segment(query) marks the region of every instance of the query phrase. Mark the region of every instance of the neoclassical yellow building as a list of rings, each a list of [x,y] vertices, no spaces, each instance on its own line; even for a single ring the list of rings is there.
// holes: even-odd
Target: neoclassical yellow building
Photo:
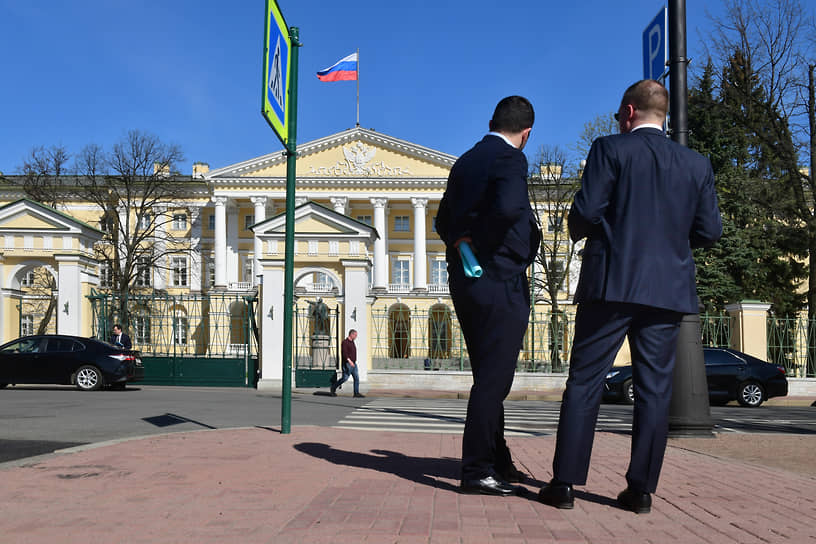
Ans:
[[[444,245],[434,231],[434,219],[455,157],[374,131],[357,127],[298,146],[295,223],[295,367],[333,369],[338,341],[352,328],[357,329],[361,379],[372,385],[403,385],[460,388],[470,382],[467,357],[448,293]],[[186,297],[194,302],[173,302],[156,314],[155,296],[135,310],[130,325],[135,347],[146,353],[172,352],[177,356],[242,354],[247,357],[257,352],[249,326],[236,325],[236,317],[248,313],[242,300],[249,300],[257,331],[259,360],[258,387],[277,388],[282,380],[284,237],[286,157],[281,151],[213,170],[197,162],[176,209],[166,210],[172,219],[165,227],[186,250],[167,257],[164,266],[140,269],[134,284],[134,294]],[[25,282],[37,270],[48,270],[58,288],[54,305],[57,315],[46,332],[107,335],[93,321],[98,310],[89,307],[88,296],[104,294],[110,286],[110,271],[96,263],[92,249],[105,235],[103,211],[88,202],[64,202],[55,210],[23,198],[20,186],[8,185],[0,193],[0,261],[2,342],[38,330],[45,313],[34,304],[38,297]],[[521,368],[538,374],[563,368],[570,340],[568,317],[563,331],[553,331],[543,303],[536,311],[521,357]],[[577,261],[569,271],[561,302],[567,309],[577,273]],[[212,295],[229,295],[222,318],[213,318]],[[315,330],[318,309],[325,309],[330,330]],[[217,350],[211,345],[218,336],[224,337]],[[247,365],[247,383],[253,382]]]

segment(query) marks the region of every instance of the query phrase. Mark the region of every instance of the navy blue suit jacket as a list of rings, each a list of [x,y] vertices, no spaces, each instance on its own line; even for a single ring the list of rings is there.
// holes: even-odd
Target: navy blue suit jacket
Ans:
[[[698,313],[698,304],[692,248],[709,246],[720,239],[722,228],[710,161],[701,155],[666,138],[662,131],[652,128],[643,128],[633,132],[599,138],[592,144],[583,174],[581,188],[576,195],[568,217],[570,235],[574,241],[587,237],[583,254],[580,278],[574,302],[601,301],[634,303],[686,313]]]
[[[507,279],[525,271],[535,258],[540,242],[540,232],[529,201],[527,182],[527,160],[522,151],[510,145],[500,137],[489,134],[457,160],[450,172],[446,191],[441,201],[436,220],[436,230],[447,246],[447,258],[450,273],[458,273],[462,266],[459,254],[454,245],[461,237],[472,237],[471,245],[486,275],[499,280]]]

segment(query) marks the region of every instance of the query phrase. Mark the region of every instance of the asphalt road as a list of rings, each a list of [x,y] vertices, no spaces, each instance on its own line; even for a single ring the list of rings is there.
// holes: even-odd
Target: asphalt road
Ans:
[[[56,450],[79,445],[161,433],[237,427],[259,427],[281,429],[281,396],[251,389],[138,386],[130,386],[124,391],[83,392],[67,386],[42,387],[18,386],[0,390],[0,463],[52,452]],[[731,406],[711,408],[712,418],[721,432],[760,433],[816,434],[816,407],[763,406],[753,409]],[[372,409],[380,401],[371,397],[357,399],[342,394],[333,398],[321,391],[317,394],[295,393],[292,398],[292,425],[337,426],[351,414],[369,413],[374,417],[393,418],[395,410]],[[518,412],[529,412],[529,416],[543,432],[555,432],[560,403],[548,401],[508,401],[507,406]],[[631,422],[632,406],[604,404],[601,408],[601,420],[623,423]],[[410,399],[414,404],[408,416],[420,411],[435,414],[435,399]],[[466,405],[465,400],[445,401],[461,411]],[[463,413],[458,418],[463,422]]]

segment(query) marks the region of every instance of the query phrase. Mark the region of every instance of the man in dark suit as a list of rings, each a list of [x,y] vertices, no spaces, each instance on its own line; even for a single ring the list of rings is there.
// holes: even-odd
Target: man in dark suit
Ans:
[[[446,245],[450,292],[468,349],[474,383],[471,389],[463,438],[461,488],[463,492],[502,495],[514,494],[518,489],[510,483],[521,481],[524,476],[513,464],[504,436],[503,401],[510,390],[530,311],[529,287],[525,271],[533,261],[540,242],[540,233],[529,201],[527,187],[527,160],[521,150],[527,142],[534,120],[533,106],[524,97],[512,96],[499,101],[490,123],[490,133],[458,159],[452,168],[436,220],[437,231]],[[479,278],[465,277],[458,247],[463,240],[470,244],[485,273]]]
[[[573,484],[585,485],[603,383],[628,332],[632,359],[635,400],[630,464],[626,476],[628,486],[617,498],[622,507],[640,513],[649,512],[662,464],[667,439],[669,407],[678,331],[682,315],[699,312],[691,248],[709,246],[719,239],[722,229],[710,160],[666,138],[662,128],[668,107],[668,94],[663,86],[654,80],[642,80],[625,91],[617,116],[621,134],[599,138],[593,143],[586,162],[580,191],[576,195],[568,217],[570,235],[574,241],[586,238],[579,281],[574,300],[578,305],[568,380],[562,402],[553,467],[553,480],[539,491],[539,500],[559,508],[573,508]]]
[[[113,332],[111,336],[110,343],[116,346],[122,347],[125,349],[132,349],[132,343],[130,338],[127,334],[123,333],[122,328],[120,324],[115,324],[113,327]]]

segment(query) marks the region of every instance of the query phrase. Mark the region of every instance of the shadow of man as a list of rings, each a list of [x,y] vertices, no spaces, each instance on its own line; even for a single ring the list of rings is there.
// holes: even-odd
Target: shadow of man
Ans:
[[[314,457],[324,459],[337,465],[375,470],[380,472],[393,474],[407,480],[439,489],[458,492],[459,487],[446,481],[451,479],[458,484],[460,464],[460,460],[452,458],[420,457],[413,457],[397,452],[378,449],[365,453],[337,449],[322,443],[307,442],[294,445],[295,449]]]

